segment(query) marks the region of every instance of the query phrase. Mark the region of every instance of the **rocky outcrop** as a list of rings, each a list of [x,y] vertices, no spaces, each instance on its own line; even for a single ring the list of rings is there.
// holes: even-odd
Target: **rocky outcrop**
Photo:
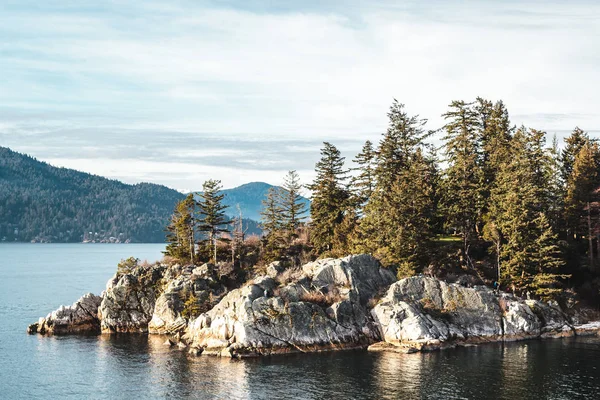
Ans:
[[[44,318],[40,318],[38,322],[31,324],[26,331],[31,334],[37,333],[44,334],[54,334],[58,335],[65,334],[75,334],[96,333],[100,333],[100,321],[98,315],[98,308],[102,300],[102,298],[93,294],[89,293],[82,297],[71,306],[63,306],[49,314]]]
[[[499,295],[487,287],[481,286],[469,288],[422,276],[418,276],[401,280],[392,285],[383,299],[371,312],[376,322],[385,345],[377,344],[372,349],[392,349],[404,351],[432,350],[460,344],[469,344],[496,341],[508,341],[540,337],[572,336],[576,331],[564,313],[557,307],[543,302],[531,300],[526,301],[504,293]]]
[[[149,323],[153,315],[156,298],[161,291],[164,283],[162,278],[166,268],[160,265],[155,265],[148,267],[138,267],[130,273],[122,274],[116,274],[112,279],[108,281],[98,313],[101,321],[101,329],[103,333],[147,333]]]
[[[188,322],[185,310],[185,302],[193,295],[197,302],[204,307],[206,311],[211,308],[227,289],[219,284],[212,265],[206,264],[197,268],[189,267],[183,268],[177,277],[171,277],[164,290],[156,300],[152,317],[148,326],[149,333],[160,334],[168,334],[172,335],[183,332],[187,327]]]
[[[206,354],[240,357],[278,353],[306,352],[364,347],[380,338],[367,309],[367,302],[377,293],[388,287],[396,279],[389,271],[382,269],[377,261],[369,255],[347,257],[343,259],[327,259],[308,264],[303,267],[303,273],[297,281],[278,288],[276,282],[272,277],[259,277],[253,283],[229,293],[213,309],[196,319],[191,325],[184,339],[194,348]]]
[[[369,255],[359,255],[338,259],[322,259],[295,269],[277,262],[266,267],[266,275],[258,277],[239,288],[228,291],[217,275],[215,266],[145,265],[123,270],[110,279],[102,296],[85,295],[71,306],[62,307],[28,327],[28,333],[53,334],[107,333],[145,333],[169,335],[166,345],[188,349],[189,353],[240,357],[297,352],[308,352],[369,347],[373,350],[387,350],[408,352],[487,342],[597,334],[600,330],[600,323],[589,323],[579,314],[565,315],[558,305],[532,300],[524,300],[505,293],[498,294],[484,286],[465,287],[422,276],[411,277],[397,282],[393,273],[381,267],[378,261]]]

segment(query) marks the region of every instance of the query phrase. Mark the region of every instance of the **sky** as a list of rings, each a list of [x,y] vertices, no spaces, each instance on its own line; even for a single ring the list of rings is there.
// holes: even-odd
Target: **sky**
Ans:
[[[377,142],[387,126],[387,111],[394,98],[406,105],[406,111],[428,119],[428,130],[442,127],[442,116],[451,100],[474,100],[477,96],[506,102],[514,124],[542,129],[561,138],[578,125],[595,137],[600,133],[600,1],[454,1],[358,1],[352,0],[244,1],[58,1],[0,0],[0,144],[50,163],[125,181],[160,183],[181,191],[199,190],[206,179],[220,179],[226,188],[257,180],[279,185],[288,170],[296,169],[305,183],[312,180],[322,141],[333,142],[350,161],[367,139]]]

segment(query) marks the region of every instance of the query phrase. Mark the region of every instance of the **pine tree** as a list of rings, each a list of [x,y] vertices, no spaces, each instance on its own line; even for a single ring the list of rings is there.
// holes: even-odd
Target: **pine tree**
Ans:
[[[561,255],[560,250],[557,244],[559,238],[554,232],[545,214],[541,213],[535,221],[536,232],[537,236],[532,247],[531,263],[536,269],[532,270],[533,276],[529,285],[536,295],[545,300],[555,299],[559,297],[562,292],[561,281],[570,277],[569,275],[559,273],[560,269],[565,263]]]
[[[520,291],[533,290],[540,296],[550,296],[563,276],[558,273],[558,269],[563,263],[556,244],[556,236],[543,210],[544,192],[548,185],[548,174],[540,174],[540,168],[534,160],[540,158],[538,146],[541,141],[539,131],[529,131],[521,127],[515,134],[512,141],[510,162],[501,167],[498,173],[496,183],[491,194],[489,219],[485,228],[486,238],[491,239],[496,245],[500,278],[503,284],[511,286]]]
[[[279,188],[271,187],[268,191],[266,196],[262,203],[261,218],[261,226],[263,230],[264,256],[266,262],[276,261],[282,259],[285,251],[286,239],[284,232],[286,226],[286,222],[284,216],[284,211],[278,201],[281,197]]]
[[[447,223],[452,227],[456,228],[462,237],[463,244],[462,249],[463,260],[467,265],[472,267],[469,251],[472,240],[476,237],[478,224],[483,220],[482,206],[482,174],[479,163],[479,148],[478,133],[479,125],[477,114],[473,109],[472,104],[461,101],[455,101],[450,104],[451,110],[442,116],[448,121],[445,127],[447,134],[445,138],[445,147],[446,159],[449,165],[445,172],[444,183],[444,194],[442,200],[443,208]]]
[[[324,142],[324,146],[321,150],[321,158],[316,165],[316,178],[308,187],[312,192],[311,213],[311,238],[316,252],[320,255],[333,250],[333,243],[335,228],[342,222],[349,197],[349,194],[345,187],[347,176],[344,167],[344,158],[336,147],[328,142]]]
[[[562,151],[560,156],[561,162],[561,175],[564,183],[566,184],[570,179],[576,157],[585,143],[589,141],[589,135],[578,127],[576,127],[569,137],[565,138],[565,147]]]
[[[288,172],[284,179],[283,190],[278,191],[280,197],[279,202],[281,206],[281,213],[283,220],[283,224],[288,240],[288,245],[296,236],[296,231],[302,222],[307,218],[306,214],[307,210],[301,194],[302,187],[298,173],[294,170]]]
[[[409,162],[408,168],[402,172],[392,188],[388,210],[385,217],[390,219],[389,223],[382,226],[382,230],[386,229],[386,235],[390,240],[379,249],[381,261],[386,265],[397,265],[411,271],[416,271],[425,264],[428,257],[432,238],[434,237],[435,192],[436,170],[432,161],[426,159],[421,150],[417,149]]]
[[[402,253],[397,243],[399,230],[403,230],[405,238],[414,234],[412,226],[403,227],[398,225],[403,221],[400,215],[404,211],[396,208],[398,204],[405,200],[410,201],[409,191],[403,192],[399,191],[397,186],[400,179],[408,183],[411,179],[409,172],[415,159],[415,155],[424,145],[424,140],[430,134],[425,132],[423,128],[426,121],[416,116],[409,116],[403,105],[394,100],[388,115],[389,120],[388,127],[377,149],[375,160],[374,179],[375,185],[368,202],[364,207],[357,231],[356,251],[374,254],[386,265],[396,264],[407,257],[406,252]]]
[[[376,154],[371,141],[367,140],[364,145],[360,153],[356,155],[353,162],[359,166],[353,169],[359,173],[351,180],[352,193],[356,209],[358,214],[362,214],[362,209],[370,198],[375,188],[375,168]]]
[[[192,194],[189,194],[186,198],[178,202],[171,217],[169,225],[167,227],[167,240],[168,244],[164,253],[168,256],[176,258],[182,261],[190,261],[193,265],[195,258],[195,240],[194,236],[195,226],[195,205],[196,203]]]
[[[574,160],[571,174],[567,182],[567,192],[565,200],[565,211],[568,231],[574,239],[587,236],[588,242],[588,254],[590,267],[594,265],[593,258],[592,205],[597,199],[597,194],[596,190],[600,185],[600,177],[598,167],[600,159],[600,151],[597,143],[593,143],[588,140],[581,148]]]
[[[200,198],[198,205],[199,216],[198,221],[198,231],[207,237],[199,242],[204,245],[208,244],[212,246],[213,252],[212,259],[215,264],[217,261],[217,244],[221,234],[228,231],[226,225],[230,222],[223,211],[228,207],[222,203],[225,195],[221,193],[222,186],[220,180],[211,180],[206,181],[203,185],[203,192],[197,194]]]

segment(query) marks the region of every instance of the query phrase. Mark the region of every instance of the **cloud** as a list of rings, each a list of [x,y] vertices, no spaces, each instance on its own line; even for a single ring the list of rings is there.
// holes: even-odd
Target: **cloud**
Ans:
[[[253,0],[245,1],[106,2],[22,2],[6,4],[0,17],[0,144],[30,151],[36,156],[90,168],[106,161],[115,167],[103,167],[106,173],[118,174],[119,160],[127,160],[128,179],[147,179],[178,187],[192,184],[192,180],[161,172],[163,162],[200,166],[205,171],[227,174],[223,181],[237,182],[255,172],[258,179],[275,179],[288,169],[309,170],[315,163],[322,140],[335,142],[350,160],[365,139],[376,140],[385,129],[387,108],[394,97],[407,104],[407,111],[429,119],[428,129],[437,129],[444,123],[440,116],[452,99],[473,99],[477,96],[505,100],[515,123],[561,132],[579,125],[591,131],[600,127],[600,117],[595,82],[600,81],[600,57],[596,51],[600,43],[599,4],[591,2],[442,1],[374,2],[342,1],[268,2]],[[93,162],[78,162],[84,156]]]

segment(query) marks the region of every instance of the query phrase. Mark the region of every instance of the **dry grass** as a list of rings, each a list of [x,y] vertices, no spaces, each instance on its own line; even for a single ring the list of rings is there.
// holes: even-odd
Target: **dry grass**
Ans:
[[[300,295],[300,300],[303,301],[313,303],[318,305],[322,307],[328,307],[338,302],[343,300],[343,298],[337,289],[333,289],[326,293],[316,290],[307,291]]]
[[[508,310],[508,304],[507,300],[503,298],[499,298],[498,300],[499,306],[503,313],[505,314]]]
[[[303,270],[300,268],[288,268],[283,271],[279,274],[277,275],[276,279],[279,284],[284,285],[285,285],[292,282],[298,281],[303,275]]]

